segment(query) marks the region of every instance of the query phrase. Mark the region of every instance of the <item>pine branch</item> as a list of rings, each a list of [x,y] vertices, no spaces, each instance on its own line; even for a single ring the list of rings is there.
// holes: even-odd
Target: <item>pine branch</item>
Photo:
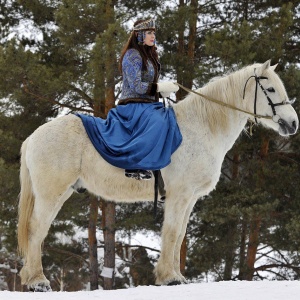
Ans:
[[[260,257],[260,258],[264,257],[269,258],[267,259],[280,263],[278,264],[282,264],[282,261],[273,257],[268,255],[268,253],[271,253],[275,251],[273,250],[269,252],[264,255],[263,253]],[[258,261],[258,259],[255,260]],[[287,261],[286,263],[288,263]]]
[[[87,264],[90,264],[81,256],[76,254],[69,251],[56,248],[52,247],[45,247],[44,249],[48,251],[51,251],[63,254],[66,254],[70,256],[71,257],[77,258],[78,259],[82,261]]]
[[[137,248],[137,247],[146,249],[156,252],[160,253],[160,250],[155,249],[150,247],[138,245],[121,245],[121,247],[126,247]]]
[[[85,112],[92,113],[95,111],[87,109],[86,109],[82,107],[78,107],[74,106],[59,102],[59,101],[52,99],[47,98],[40,95],[34,93],[29,90],[25,84],[23,89],[25,93],[32,96],[37,99],[41,101],[48,102],[53,103],[51,104],[59,105],[59,107],[65,107],[70,109],[73,111],[80,111]],[[105,116],[100,116],[103,117]]]
[[[278,268],[287,268],[291,269],[295,271],[299,271],[300,270],[300,266],[294,266],[290,264],[283,264],[285,263],[277,264],[276,263],[272,264],[264,265],[254,268],[254,271],[272,271],[267,269]]]
[[[122,248],[126,247],[135,248],[141,248],[148,249],[148,250],[160,253],[160,250],[155,249],[150,247],[138,245],[119,245],[121,244],[117,245],[122,247]],[[104,248],[104,245],[100,245],[100,246],[97,247],[99,248]]]
[[[232,178],[224,172],[223,171],[222,169],[221,171],[222,175],[228,179],[228,180],[232,181]]]
[[[283,260],[288,264],[289,263],[285,257],[281,252],[280,250],[276,249],[274,250],[277,251]]]
[[[68,84],[68,85],[73,91],[77,93],[88,103],[90,107],[94,110],[94,108],[93,99],[90,97],[80,89],[78,88],[77,88],[71,84]]]
[[[274,250],[272,248],[271,250],[265,253],[263,253],[254,260],[257,261],[263,257],[272,258],[268,256],[269,253],[273,253]],[[259,252],[260,251],[270,246],[266,246],[264,247],[263,247],[257,250],[257,255]]]
[[[285,142],[284,140],[280,146],[279,147],[280,152],[282,149],[286,148],[287,145],[290,144],[290,140],[285,140]]]
[[[277,276],[281,277],[282,279],[287,280],[287,278],[281,274],[272,270],[265,270],[265,271],[276,275]],[[261,278],[263,276],[260,276],[256,271],[257,276]]]
[[[269,155],[276,156],[281,159],[283,159],[292,163],[297,163],[299,162],[295,159],[299,159],[300,158],[300,154],[292,152],[287,152],[279,151],[281,152],[277,152],[269,153]]]
[[[252,277],[256,276],[259,277],[260,280],[263,280],[267,278],[263,276],[262,276],[257,272],[254,273],[256,274]]]

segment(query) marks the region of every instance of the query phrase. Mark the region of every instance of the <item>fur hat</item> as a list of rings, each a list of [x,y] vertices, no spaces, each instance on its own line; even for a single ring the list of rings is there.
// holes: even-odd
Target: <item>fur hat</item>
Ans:
[[[155,20],[153,19],[150,19],[146,20],[140,23],[135,26],[134,26],[133,30],[135,31],[148,30],[154,30],[155,32]]]

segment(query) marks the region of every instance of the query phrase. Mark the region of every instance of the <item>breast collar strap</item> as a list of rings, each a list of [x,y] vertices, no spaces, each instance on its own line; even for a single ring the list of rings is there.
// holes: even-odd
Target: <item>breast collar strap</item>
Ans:
[[[256,110],[257,102],[257,94],[258,86],[261,88],[267,99],[269,105],[271,106],[273,114],[273,118],[276,114],[276,110],[275,107],[278,106],[288,104],[284,101],[283,101],[280,103],[278,103],[274,104],[267,92],[260,82],[260,80],[267,79],[268,79],[268,77],[262,76],[257,76],[255,72],[256,69],[254,69],[254,75],[250,76],[247,80],[244,87],[243,94],[243,100],[245,96],[245,92],[248,81],[252,78],[255,78],[256,84],[255,90],[254,107],[254,112],[255,116],[257,114]],[[257,120],[256,116],[255,118],[255,122],[258,123]]]

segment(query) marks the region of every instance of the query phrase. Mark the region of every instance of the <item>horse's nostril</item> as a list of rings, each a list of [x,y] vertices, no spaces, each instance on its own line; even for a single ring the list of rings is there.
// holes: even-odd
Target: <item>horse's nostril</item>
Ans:
[[[296,121],[294,121],[292,122],[292,126],[295,130],[297,127]]]

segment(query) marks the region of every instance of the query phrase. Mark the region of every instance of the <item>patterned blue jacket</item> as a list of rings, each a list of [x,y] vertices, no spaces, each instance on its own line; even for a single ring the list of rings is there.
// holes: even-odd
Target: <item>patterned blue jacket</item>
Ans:
[[[122,64],[123,76],[122,93],[118,104],[125,104],[133,102],[158,102],[158,93],[156,93],[156,84],[159,76],[160,66],[159,62],[150,60],[148,62],[147,70],[142,70],[142,58],[137,49],[131,48],[125,54],[123,58]]]

